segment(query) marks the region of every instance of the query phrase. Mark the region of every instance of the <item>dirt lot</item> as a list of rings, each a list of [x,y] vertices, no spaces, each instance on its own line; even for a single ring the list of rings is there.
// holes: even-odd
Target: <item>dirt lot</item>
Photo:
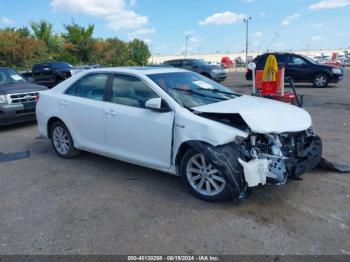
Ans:
[[[195,254],[350,254],[350,175],[318,170],[305,174],[302,181],[293,181],[282,187],[270,186],[255,190],[249,199],[237,205],[229,201],[216,204],[203,202],[190,195],[177,177],[114,160],[87,153],[74,160],[61,160],[54,153],[48,140],[38,139],[35,123],[0,129],[0,152],[30,151],[31,157],[22,160],[0,163],[0,254]],[[315,89],[307,85],[298,87],[298,92],[305,95],[305,107],[312,115],[316,129],[324,141],[324,157],[350,164],[350,71],[346,71],[347,77],[342,83],[323,89]],[[246,93],[250,92],[249,83],[245,81],[242,73],[233,73],[224,84]]]

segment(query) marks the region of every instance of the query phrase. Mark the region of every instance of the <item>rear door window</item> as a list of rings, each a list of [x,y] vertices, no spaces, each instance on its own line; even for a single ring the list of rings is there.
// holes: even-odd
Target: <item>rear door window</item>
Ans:
[[[104,96],[104,92],[105,90],[108,77],[108,74],[103,73],[100,73],[96,74],[90,74],[81,78],[81,79],[76,82],[69,88],[67,90],[64,94],[71,95],[86,98],[99,101],[103,101]]]
[[[300,66],[306,64],[306,62],[301,57],[295,56],[290,56],[288,63],[289,65]]]

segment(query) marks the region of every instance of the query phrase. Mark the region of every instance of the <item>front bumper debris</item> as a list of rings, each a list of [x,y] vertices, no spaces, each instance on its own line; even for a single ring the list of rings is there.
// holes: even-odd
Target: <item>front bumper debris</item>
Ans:
[[[297,178],[304,173],[314,169],[320,161],[322,156],[322,142],[320,137],[302,132],[303,133],[293,134],[282,136],[266,136],[267,139],[258,140],[259,138],[250,139],[254,145],[248,142],[243,145],[243,150],[246,160],[240,159],[240,164],[243,166],[245,178],[250,188],[258,185],[271,184],[276,184],[280,185],[286,183],[288,178]],[[266,160],[268,164],[266,166]]]
[[[320,161],[322,156],[322,142],[319,136],[315,136],[312,140],[309,146],[305,148],[299,148],[297,151],[297,157],[296,159],[286,160],[286,164],[287,170],[289,173],[291,177],[297,177],[301,175],[306,172],[310,171],[316,167]]]

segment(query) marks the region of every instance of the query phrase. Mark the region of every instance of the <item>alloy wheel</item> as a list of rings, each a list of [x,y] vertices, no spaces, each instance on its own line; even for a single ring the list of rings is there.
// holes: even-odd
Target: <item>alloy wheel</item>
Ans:
[[[315,80],[315,82],[316,86],[321,87],[325,86],[325,85],[327,82],[327,78],[325,76],[321,75],[322,76],[318,76]]]
[[[69,151],[70,147],[70,143],[67,131],[63,128],[60,126],[56,126],[53,131],[53,132],[52,136],[54,145],[56,149],[59,153],[63,155],[67,155]]]
[[[188,162],[186,168],[186,172],[187,178],[190,184],[194,190],[203,195],[208,196],[214,196],[220,194],[224,190],[226,183],[225,179],[223,178],[221,174],[218,170],[214,168],[212,164],[206,160],[203,154],[199,153],[194,155]]]

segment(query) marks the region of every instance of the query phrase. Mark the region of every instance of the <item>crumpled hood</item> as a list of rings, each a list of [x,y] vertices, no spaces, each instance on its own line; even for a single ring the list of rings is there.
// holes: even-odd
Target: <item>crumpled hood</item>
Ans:
[[[199,112],[208,113],[225,114],[236,113],[240,114],[243,119],[253,132],[264,134],[271,133],[275,133],[296,132],[303,131],[311,127],[312,123],[310,115],[304,109],[288,104],[268,99],[250,96],[242,96],[237,98],[211,104],[192,108],[194,110]]]

